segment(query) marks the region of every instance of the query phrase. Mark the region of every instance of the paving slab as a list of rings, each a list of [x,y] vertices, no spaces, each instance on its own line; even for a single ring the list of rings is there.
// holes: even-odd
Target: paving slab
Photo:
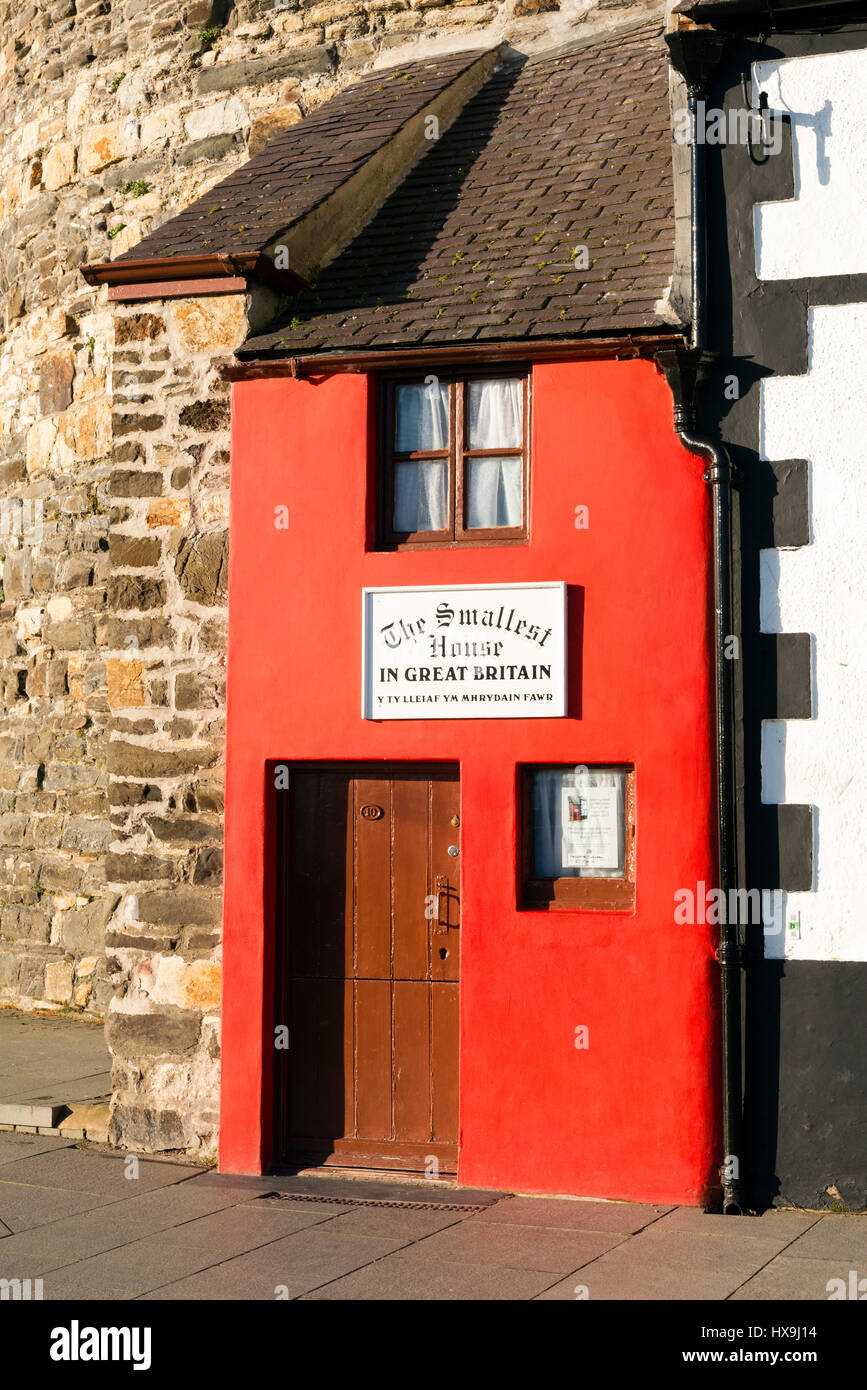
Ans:
[[[550,1284],[553,1274],[544,1271],[479,1264],[440,1262],[418,1259],[413,1245],[410,1254],[394,1254],[347,1276],[328,1283],[302,1296],[301,1301],[437,1301],[450,1300],[473,1301],[521,1301],[532,1299]]]
[[[110,1056],[105,1039],[104,1025],[68,1017],[48,1017],[0,1008],[0,1123],[31,1124],[53,1124],[52,1120],[30,1120],[20,1107],[37,1104],[43,1108],[102,1097],[110,1092]]]
[[[287,1288],[290,1299],[370,1264],[377,1268],[383,1258],[407,1243],[400,1237],[337,1236],[331,1222],[313,1227],[276,1241],[220,1265],[218,1273],[211,1269],[196,1281],[199,1288],[198,1297],[211,1297],[204,1290],[214,1284],[220,1291],[220,1296],[275,1301],[277,1289]],[[193,1291],[187,1286],[186,1297]]]
[[[0,1220],[9,1231],[16,1233],[57,1221],[73,1214],[110,1204],[115,1199],[109,1194],[100,1194],[42,1187],[31,1187],[21,1184],[6,1184],[0,1180]]]
[[[188,1222],[249,1200],[247,1190],[228,1181],[220,1188],[202,1187],[198,1176],[189,1181],[137,1195],[131,1192],[127,1200],[114,1200],[107,1204],[35,1227],[9,1237],[5,1249],[7,1255],[22,1253],[50,1261],[43,1268],[54,1268],[130,1244],[136,1240],[176,1227],[182,1230]]]
[[[70,1147],[70,1141],[61,1137],[23,1134],[14,1132],[1,1132],[0,1137],[0,1168],[9,1163],[17,1160],[51,1152],[57,1149]]]
[[[651,1227],[630,1238],[610,1254],[609,1261],[613,1265],[618,1262],[625,1268],[630,1266],[696,1272],[729,1272],[747,1278],[780,1252],[780,1239],[745,1238],[706,1236],[690,1231],[664,1231]]]
[[[732,1296],[731,1301],[829,1301],[830,1293],[827,1286],[832,1279],[843,1280],[847,1301],[849,1296],[850,1266],[846,1259],[827,1260],[791,1256],[787,1250],[786,1255],[780,1255],[742,1284]],[[867,1270],[855,1270],[859,1277],[867,1277]]]
[[[279,1243],[281,1235],[326,1218],[307,1207],[304,1212],[288,1212],[280,1219],[271,1216],[267,1221],[247,1210],[247,1219],[237,1220],[238,1208],[233,1207],[72,1264],[68,1264],[45,1275],[46,1298],[129,1300],[243,1254],[261,1245]],[[291,1262],[285,1272],[292,1273]]]
[[[0,1194],[6,1185],[22,1184],[32,1188],[64,1189],[103,1196],[125,1197],[131,1192],[130,1183],[135,1182],[137,1192],[188,1180],[198,1171],[190,1166],[140,1158],[137,1165],[137,1177],[127,1177],[126,1155],[119,1153],[104,1153],[67,1146],[4,1163],[0,1175]],[[0,1213],[3,1199],[0,1195]]]
[[[632,1234],[651,1224],[656,1223],[674,1208],[667,1206],[635,1205],[623,1203],[582,1201],[563,1198],[537,1198],[520,1196],[509,1198],[494,1205],[479,1216],[480,1221],[564,1229]]]
[[[279,1281],[272,1270],[263,1270],[253,1261],[258,1252],[253,1252],[248,1256],[240,1257],[140,1295],[137,1301],[278,1301],[277,1287],[280,1301],[293,1301],[322,1284],[319,1274],[281,1274]]]
[[[801,1235],[822,1219],[820,1213],[797,1212],[786,1210],[769,1210],[759,1217],[735,1216],[707,1213],[698,1208],[673,1208],[655,1224],[656,1231],[678,1231],[693,1232],[701,1235],[746,1238],[779,1239],[781,1245]]]
[[[606,1255],[536,1296],[539,1301],[578,1301],[628,1301],[672,1301],[725,1300],[741,1285],[743,1274],[719,1270],[656,1268],[635,1262],[613,1261]]]
[[[796,1239],[786,1250],[786,1256],[797,1257],[860,1260],[864,1267],[864,1274],[867,1278],[867,1216],[858,1214],[844,1215],[823,1215],[810,1229]]]
[[[585,1232],[487,1222],[473,1216],[456,1226],[420,1241],[413,1248],[414,1258],[477,1264],[490,1264],[562,1274],[589,1262],[626,1237],[608,1232]]]

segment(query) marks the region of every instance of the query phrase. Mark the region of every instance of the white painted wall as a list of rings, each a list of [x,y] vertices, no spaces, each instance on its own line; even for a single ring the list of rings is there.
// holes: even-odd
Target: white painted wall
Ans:
[[[761,560],[761,632],[810,632],[813,643],[813,717],[809,720],[771,720],[764,724],[761,745],[761,799],[768,803],[806,803],[814,808],[813,891],[784,895],[784,918],[766,938],[766,955],[808,960],[867,960],[867,789],[867,303],[849,303],[809,310],[809,367],[804,377],[770,377],[761,384],[761,458],[810,460],[810,545],[790,550],[764,550]],[[754,97],[766,91],[771,110],[791,114],[796,196],[786,202],[756,204],[756,272],[760,279],[789,279],[867,273],[867,50],[754,64]],[[785,930],[785,921],[800,914],[800,938]]]
[[[754,101],[762,90],[767,93],[771,111],[788,114],[792,120],[795,196],[791,201],[758,204],[754,212],[758,278],[773,280],[867,272],[867,50],[754,64]]]
[[[768,722],[763,726],[763,801],[813,804],[815,808],[814,893],[788,894],[787,911],[801,911],[801,940],[786,937],[785,954],[804,959],[867,959],[867,541],[867,303],[813,308],[809,317],[810,362],[807,377],[767,378],[762,385],[761,450],[766,459],[810,459],[812,544],[795,550],[763,552],[761,579],[761,625],[764,632],[809,632],[813,634],[815,669],[813,719]],[[780,933],[768,937],[769,954],[783,954]]]
[[[811,308],[808,321],[808,370],[805,376],[765,379],[761,387],[761,456],[767,460],[809,459],[811,544],[797,549],[763,551],[761,558],[761,628],[764,633],[809,632],[813,643],[813,717],[809,720],[767,721],[762,738],[762,800],[769,804],[811,804],[814,808],[814,891],[783,895],[784,918],[766,938],[766,955],[811,960],[867,960],[867,534],[867,303]],[[867,273],[867,50],[755,64],[754,92],[767,91],[771,110],[791,113],[796,193],[791,201],[760,204],[755,209],[757,277],[772,280]],[[800,939],[786,931],[785,921],[800,914]]]

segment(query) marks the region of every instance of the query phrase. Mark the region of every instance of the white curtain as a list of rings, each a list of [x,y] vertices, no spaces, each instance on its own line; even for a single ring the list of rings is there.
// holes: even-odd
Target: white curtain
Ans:
[[[533,774],[532,793],[533,840],[533,877],[543,879],[567,877],[622,878],[625,872],[625,797],[626,773],[621,771],[608,772],[568,768],[537,769]],[[598,788],[613,787],[617,788],[618,867],[586,869],[564,866],[563,859],[562,792],[564,788],[574,789],[578,794],[584,788]]]
[[[444,459],[397,463],[395,471],[394,512],[394,529],[399,532],[441,530],[446,527],[448,515],[448,465]],[[448,387],[445,383],[432,382],[422,385],[399,385],[396,391],[396,451],[401,452],[427,451],[447,448],[449,440]]]
[[[448,412],[448,385],[437,381],[421,385],[398,385],[396,393],[397,421],[396,438],[396,452],[409,452],[447,449],[449,433]]]
[[[520,526],[522,521],[522,460],[517,457],[470,458],[466,462],[466,525],[471,528]],[[467,386],[467,448],[472,449],[520,448],[523,437],[523,387],[520,378],[469,382]],[[443,530],[448,521],[448,467],[444,459],[397,462],[395,469],[394,529],[399,532]],[[399,385],[396,390],[396,423],[395,446],[397,452],[423,452],[449,448],[449,401],[447,384],[435,380],[428,383]]]
[[[520,448],[523,436],[523,392],[521,379],[494,379],[496,380],[469,382],[467,392],[467,446],[471,449]],[[472,527],[517,527],[522,522],[522,461],[515,457],[467,459],[467,526]]]
[[[523,403],[522,382],[518,379],[497,379],[488,381],[476,381],[468,383],[468,445],[469,449],[520,448],[522,440],[522,419]]]

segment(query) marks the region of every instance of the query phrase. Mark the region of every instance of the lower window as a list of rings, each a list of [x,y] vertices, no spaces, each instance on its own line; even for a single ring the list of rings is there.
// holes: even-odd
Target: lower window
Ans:
[[[571,765],[526,766],[521,773],[522,833],[521,907],[530,908],[578,908],[602,910],[631,910],[635,903],[635,807],[634,768],[619,765],[593,766]]]

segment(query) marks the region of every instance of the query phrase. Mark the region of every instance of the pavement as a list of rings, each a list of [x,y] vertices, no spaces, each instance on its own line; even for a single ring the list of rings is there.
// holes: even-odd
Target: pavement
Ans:
[[[68,1017],[35,1015],[4,1008],[0,1009],[0,1129],[31,1130],[68,1139],[106,1140],[110,1091],[110,1061],[103,1024]]]
[[[829,1280],[867,1276],[867,1215],[774,1210],[759,1217],[722,1217],[688,1208],[515,1195],[455,1188],[447,1184],[349,1178],[335,1174],[248,1178],[220,1174],[181,1163],[139,1158],[49,1135],[0,1132],[0,1280],[42,1280],[41,1297],[50,1300],[408,1300],[827,1301]]]

